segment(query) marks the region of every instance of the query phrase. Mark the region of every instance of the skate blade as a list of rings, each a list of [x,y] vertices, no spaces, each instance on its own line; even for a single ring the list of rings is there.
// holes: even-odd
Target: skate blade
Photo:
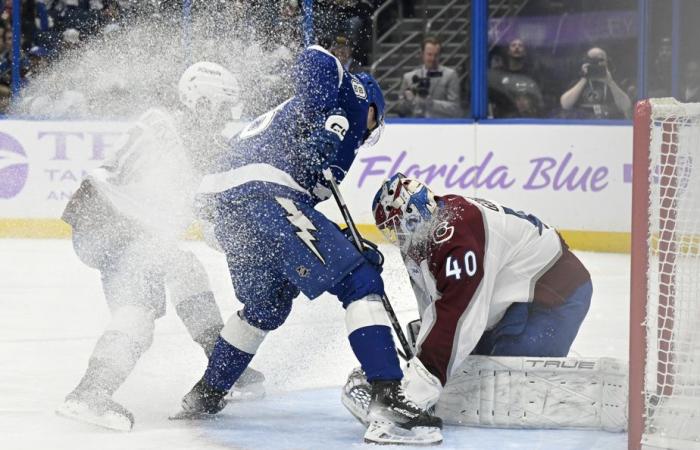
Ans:
[[[127,432],[131,431],[133,427],[133,423],[125,416],[109,411],[104,414],[99,415],[90,410],[87,405],[79,402],[71,401],[67,401],[55,411],[57,415],[70,419],[113,430]]]
[[[368,443],[386,445],[406,445],[423,446],[438,445],[442,443],[443,439],[440,428],[430,427],[415,427],[409,430],[400,427],[394,424],[381,422],[371,422],[364,436],[364,441]]]
[[[215,414],[211,414],[202,412],[196,412],[181,410],[176,413],[169,416],[168,419],[173,421],[182,420],[198,421],[205,420],[217,420],[219,416]]]
[[[254,384],[246,385],[244,388],[238,388],[235,384],[234,386],[225,397],[228,402],[241,402],[259,400],[265,398],[266,392],[263,383],[256,383]]]

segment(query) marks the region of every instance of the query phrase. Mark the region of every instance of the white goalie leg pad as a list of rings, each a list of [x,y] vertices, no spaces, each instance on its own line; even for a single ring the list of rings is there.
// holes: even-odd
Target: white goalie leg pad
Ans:
[[[492,357],[471,355],[448,381],[436,408],[436,414],[447,423],[473,426],[540,429],[544,428],[601,429],[608,431],[625,431],[627,422],[628,365],[623,361],[611,358]]]
[[[220,336],[230,344],[242,351],[251,354],[255,354],[257,350],[265,338],[268,332],[264,330],[255,327],[239,317],[238,313],[234,313],[229,319],[221,331]]]
[[[380,295],[372,294],[353,302],[346,308],[345,321],[348,335],[361,328],[377,325],[391,326]]]
[[[402,381],[404,393],[408,399],[412,401],[421,409],[428,410],[436,404],[442,392],[443,388],[439,380],[427,370],[418,358],[414,357],[408,363],[404,371],[404,377]]]

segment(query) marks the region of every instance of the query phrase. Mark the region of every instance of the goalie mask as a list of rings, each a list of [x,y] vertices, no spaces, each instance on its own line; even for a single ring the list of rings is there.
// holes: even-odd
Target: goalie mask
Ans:
[[[213,118],[222,113],[225,109],[232,110],[232,116],[237,115],[233,108],[240,106],[240,89],[236,77],[228,70],[216,63],[202,61],[194,64],[187,68],[179,80],[178,89],[180,101],[186,108],[198,115],[206,115]],[[229,117],[230,120],[239,117]]]
[[[376,225],[389,241],[399,246],[405,252],[412,244],[420,242],[429,231],[431,222],[437,207],[435,195],[428,187],[419,181],[405,177],[402,173],[398,173],[383,182],[373,201],[373,212]]]

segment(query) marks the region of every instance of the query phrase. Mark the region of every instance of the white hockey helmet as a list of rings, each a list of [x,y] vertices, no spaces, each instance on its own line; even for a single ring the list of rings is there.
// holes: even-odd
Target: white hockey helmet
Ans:
[[[213,113],[218,113],[224,105],[228,105],[232,108],[238,105],[240,101],[240,90],[238,81],[232,73],[220,65],[215,63],[203,61],[194,64],[187,68],[180,78],[178,85],[179,98],[182,104],[192,111],[198,111],[207,110]]]

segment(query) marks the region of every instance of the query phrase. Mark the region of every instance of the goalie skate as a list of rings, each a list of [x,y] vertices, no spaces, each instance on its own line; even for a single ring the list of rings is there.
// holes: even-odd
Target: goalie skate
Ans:
[[[341,396],[341,402],[352,415],[365,426],[369,426],[369,421],[367,417],[371,398],[371,388],[365,377],[364,372],[358,367],[352,371],[343,389]]]
[[[383,422],[372,422],[365,433],[364,440],[367,443],[390,445],[437,445],[442,443],[443,438],[439,428],[425,427],[415,427],[409,430],[403,428],[394,424]]]
[[[264,398],[266,394],[264,384],[265,378],[263,373],[249,367],[247,367],[226,396],[226,400],[232,402],[250,401]]]
[[[107,396],[98,394],[81,394],[71,393],[60,407],[55,411],[58,415],[79,421],[118,431],[129,431],[133,428],[134,422],[134,417],[127,409]]]
[[[442,422],[440,418],[430,415],[405,397],[399,381],[373,381],[371,385],[371,398],[367,418],[370,423],[364,437],[365,442],[381,444],[416,445],[434,445],[442,442]]]

